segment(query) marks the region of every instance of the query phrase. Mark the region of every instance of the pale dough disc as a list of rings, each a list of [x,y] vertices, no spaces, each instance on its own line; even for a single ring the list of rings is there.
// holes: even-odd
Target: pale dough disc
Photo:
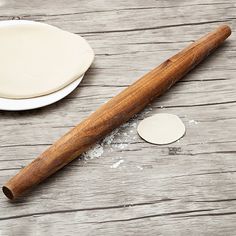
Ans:
[[[15,20],[11,21],[4,21],[0,22],[0,96],[4,98],[30,98],[50,94],[66,86],[85,73],[91,64],[94,58],[94,53],[92,49],[85,39],[77,35],[46,24],[37,22],[20,20]]]
[[[138,133],[142,138],[148,142],[155,144],[168,144],[176,141],[182,137],[185,133],[185,127],[183,123],[179,117],[175,115],[166,113],[161,113],[152,116],[145,119],[140,122],[137,128]]]

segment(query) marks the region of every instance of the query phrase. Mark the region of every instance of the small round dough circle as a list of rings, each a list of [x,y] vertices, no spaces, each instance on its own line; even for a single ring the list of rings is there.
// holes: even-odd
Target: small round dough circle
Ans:
[[[159,145],[172,143],[180,139],[185,133],[185,127],[183,123],[179,117],[175,115],[166,113],[161,113],[152,116],[145,119],[140,122],[137,128],[138,134],[146,141],[153,144],[161,144]]]
[[[67,86],[85,73],[92,63],[94,58],[94,52],[86,40],[78,35],[68,32],[47,24],[32,21],[22,20],[13,20],[9,21],[0,21],[0,61],[1,65],[0,74],[0,98],[23,99],[32,98],[50,94],[55,92]]]

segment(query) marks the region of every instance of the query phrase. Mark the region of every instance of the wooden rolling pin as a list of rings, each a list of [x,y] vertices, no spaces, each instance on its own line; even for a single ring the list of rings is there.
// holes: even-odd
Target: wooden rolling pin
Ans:
[[[162,94],[207,56],[222,43],[231,33],[230,26],[223,25],[193,43],[186,48],[157,67],[145,75],[136,82],[106,103],[86,119],[62,137],[37,158],[6,183],[3,187],[4,194],[10,199],[14,199],[33,186],[39,183],[70,162],[114,129],[130,119],[135,114],[139,112],[154,99]]]

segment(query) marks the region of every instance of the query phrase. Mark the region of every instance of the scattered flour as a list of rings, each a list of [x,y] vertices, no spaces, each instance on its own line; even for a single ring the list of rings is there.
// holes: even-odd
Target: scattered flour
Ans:
[[[152,107],[147,107],[146,109],[145,107],[144,114],[147,114],[153,110]]]
[[[111,166],[111,168],[117,168],[121,165],[120,164],[124,162],[124,160],[120,160],[118,161]]]
[[[137,122],[134,122],[133,124],[132,122],[130,126],[134,128],[138,127],[137,126]]]
[[[119,134],[119,129],[121,128],[119,128],[115,129],[115,130],[111,132],[111,134],[105,137],[102,142],[102,145],[110,145],[113,141],[115,137],[115,136]]]
[[[132,140],[137,138],[137,136],[134,131],[134,130],[137,126],[137,121],[132,120],[124,124],[115,130],[108,136],[102,141],[102,145],[109,145],[110,151],[112,151],[115,149],[122,150],[126,148],[132,141]],[[112,141],[116,140],[115,141],[115,142]],[[125,130],[126,132],[123,131]]]
[[[103,146],[99,144],[96,144],[96,145],[89,149],[87,152],[83,153],[83,155],[82,155],[85,160],[97,158],[101,157],[104,151]]]
[[[198,122],[194,120],[189,120],[189,124],[198,124]]]
[[[128,143],[118,143],[120,144],[115,144],[112,146],[118,149],[123,149],[127,147],[128,145]]]
[[[134,130],[137,126],[137,122],[133,119],[132,120],[124,124],[118,128],[116,129],[107,136],[99,143],[92,147],[86,152],[82,154],[82,158],[83,157],[85,161],[90,159],[99,158],[103,156],[105,146],[110,148],[107,151],[113,152],[112,151],[119,149],[117,150],[122,150],[126,148],[132,141],[133,140],[137,138],[137,136],[134,131]],[[124,133],[123,131],[124,129],[128,130]],[[116,143],[112,142],[116,139]]]
[[[137,166],[138,169],[143,170],[143,167],[139,166]]]

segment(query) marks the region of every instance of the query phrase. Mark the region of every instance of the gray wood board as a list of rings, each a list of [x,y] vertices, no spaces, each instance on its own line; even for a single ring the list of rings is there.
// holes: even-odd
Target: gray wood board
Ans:
[[[236,121],[236,79],[236,37],[234,32],[226,43],[167,93],[153,103],[128,123],[117,130],[108,140],[97,145],[98,157],[91,158],[85,157],[76,160],[14,203],[9,202],[1,193],[0,198],[0,235],[163,235],[235,235],[236,229]],[[6,1],[1,0],[0,5],[0,20],[17,19],[35,20],[48,23],[84,36],[95,50],[96,59],[79,88],[60,102],[44,108],[23,112],[0,112],[0,181],[1,185],[48,147],[62,135],[101,105],[151,69],[221,23],[228,23],[234,31],[236,23],[235,8],[236,0],[224,1],[183,0],[175,1],[154,0],[110,1],[106,0],[76,1],[53,0],[43,1],[34,0]],[[158,112],[169,112],[180,116],[186,125],[187,133],[179,142],[164,146],[157,146],[146,143],[137,135],[136,126],[140,120]],[[116,168],[114,164],[120,161],[124,161]]]

